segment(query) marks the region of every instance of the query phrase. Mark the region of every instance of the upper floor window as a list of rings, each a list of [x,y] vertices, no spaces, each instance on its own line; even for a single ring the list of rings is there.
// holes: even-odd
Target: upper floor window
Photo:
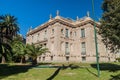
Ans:
[[[81,45],[81,54],[84,54],[85,56],[86,52],[86,46],[85,42],[82,42]]]
[[[47,30],[45,30],[44,37],[44,39],[47,39]]]
[[[74,35],[75,37],[77,34],[75,30]]]
[[[45,36],[47,34],[47,30],[45,30]]]
[[[72,38],[72,32],[71,30],[70,35]]]
[[[52,34],[54,34],[54,29],[52,29]]]
[[[69,37],[69,30],[67,28],[66,31],[65,37]]]
[[[63,31],[63,29],[61,29],[61,33],[64,34]]]
[[[40,34],[38,32],[38,38]]]
[[[81,29],[81,36],[82,38],[85,37],[85,29]]]
[[[69,53],[69,43],[67,41],[65,44],[65,54],[68,55]]]

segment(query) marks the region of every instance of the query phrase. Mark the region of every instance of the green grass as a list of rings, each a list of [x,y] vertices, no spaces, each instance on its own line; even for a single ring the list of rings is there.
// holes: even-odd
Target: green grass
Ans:
[[[69,63],[62,65],[64,64],[55,64],[55,63],[51,65],[58,65],[62,67],[54,68],[40,68],[40,65],[35,67],[28,65],[24,65],[8,64],[0,64],[0,80],[48,80],[46,79],[51,80],[120,80],[120,63],[101,63],[100,66],[101,71],[100,72],[101,74],[99,79],[97,76],[97,72],[95,64],[81,63],[77,64],[79,63],[73,64],[67,64]],[[43,63],[42,65],[44,65]],[[47,63],[46,65],[48,65]]]

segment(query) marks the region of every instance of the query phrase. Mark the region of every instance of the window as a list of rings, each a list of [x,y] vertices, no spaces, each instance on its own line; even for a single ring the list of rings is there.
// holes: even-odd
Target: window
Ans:
[[[63,31],[63,29],[61,29],[61,33],[64,34]]]
[[[54,29],[52,29],[52,34],[54,34]]]
[[[70,33],[70,37],[72,37],[72,30]]]
[[[41,61],[41,57],[39,57],[39,61]]]
[[[65,47],[65,54],[68,55],[69,55],[69,44],[70,43],[66,42]]]
[[[47,34],[47,30],[45,30],[45,36]]]
[[[81,45],[81,54],[84,55],[86,54],[86,47],[85,42],[82,42]]]
[[[69,61],[69,56],[66,56],[66,61]]]
[[[39,37],[40,33],[39,35],[39,32],[37,36]]]
[[[74,35],[75,37],[77,34],[75,30]]]
[[[45,30],[44,37],[45,40],[47,37],[47,30]]]
[[[86,61],[86,57],[82,57],[82,61]]]
[[[51,61],[53,61],[53,56],[51,56]]]
[[[45,61],[45,57],[43,57],[43,61]]]
[[[46,49],[46,45],[47,45],[45,42],[44,46]]]
[[[68,39],[69,35],[69,30],[67,28],[66,31],[65,37],[67,37]]]
[[[81,29],[81,37],[84,38],[85,36],[85,29]]]

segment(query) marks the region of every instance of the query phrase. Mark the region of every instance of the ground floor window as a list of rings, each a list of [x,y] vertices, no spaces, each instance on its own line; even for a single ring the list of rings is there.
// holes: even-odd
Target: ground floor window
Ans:
[[[53,60],[53,56],[51,56],[51,62]]]
[[[67,61],[69,61],[69,57],[67,55],[66,60]]]
[[[43,61],[45,61],[45,57],[43,57]]]
[[[86,57],[82,57],[82,61],[86,61]]]
[[[39,61],[41,61],[41,57],[39,57]]]

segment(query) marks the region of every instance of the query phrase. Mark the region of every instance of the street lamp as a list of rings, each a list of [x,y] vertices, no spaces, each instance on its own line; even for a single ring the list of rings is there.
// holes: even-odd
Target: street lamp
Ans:
[[[100,77],[100,73],[99,62],[98,50],[97,37],[96,27],[95,20],[94,7],[94,0],[92,0],[92,10],[94,23],[94,35],[95,43],[96,53],[96,57],[97,67],[98,77]]]

